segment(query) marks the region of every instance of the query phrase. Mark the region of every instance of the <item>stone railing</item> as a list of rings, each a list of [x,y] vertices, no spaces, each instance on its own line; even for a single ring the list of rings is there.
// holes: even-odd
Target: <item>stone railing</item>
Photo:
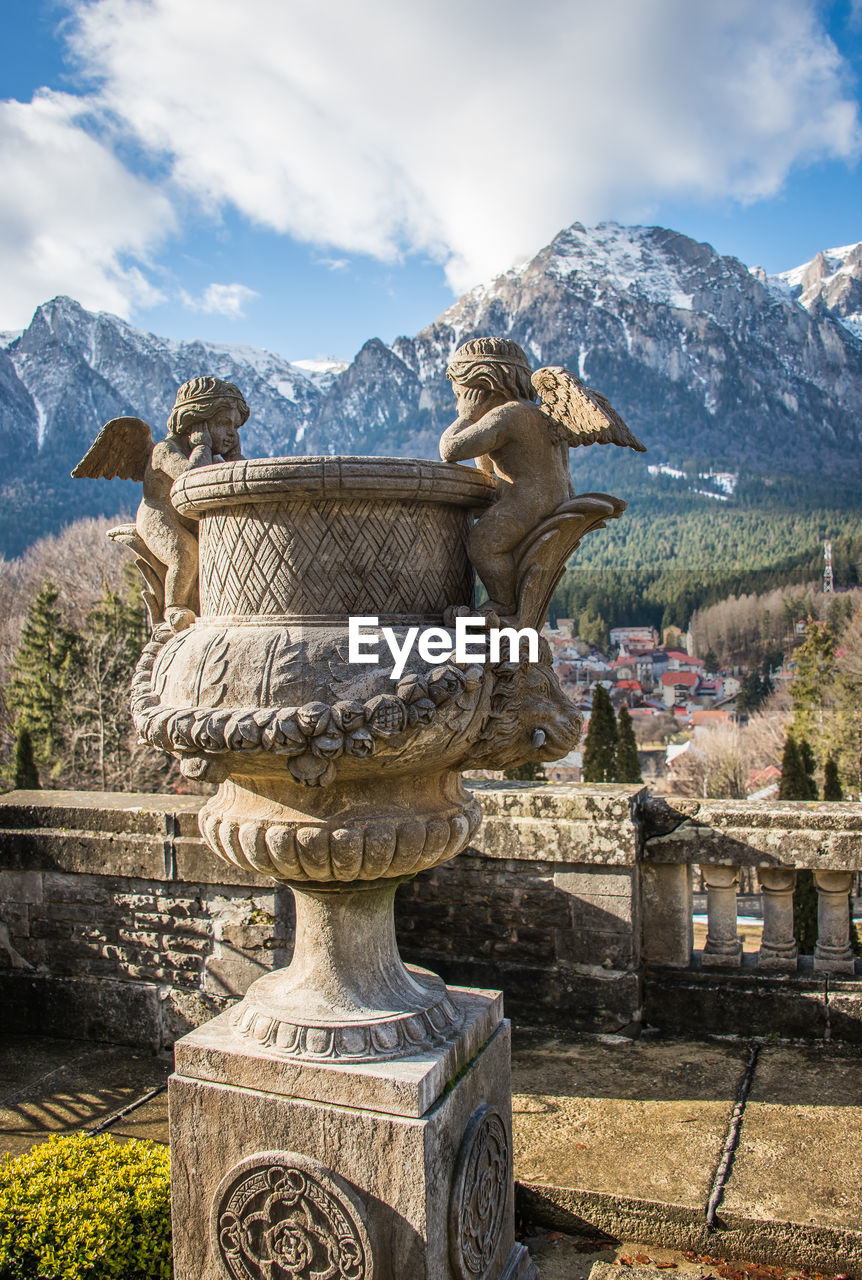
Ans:
[[[738,800],[647,800],[639,807],[643,828],[641,871],[642,953],[645,968],[647,1017],[661,1016],[665,1025],[682,1031],[696,1008],[711,1030],[837,1036],[862,1039],[862,1014],[848,903],[856,873],[862,866],[862,805],[857,803],[757,802]],[[737,899],[741,870],[754,869],[762,897],[762,933],[758,951],[745,956],[738,934]],[[812,870],[817,893],[817,940],[813,956],[800,955],[794,932],[794,890],[801,869]],[[692,871],[699,868],[707,901],[707,934],[702,952],[694,952],[692,938]]]
[[[503,988],[508,1012],[521,1022],[633,1034],[644,1021],[671,1031],[826,1036],[862,1041],[862,988],[850,946],[847,898],[853,873],[862,867],[862,804],[656,800],[642,787],[510,784],[476,785],[485,819],[469,850],[400,887],[395,918],[403,955],[462,985]],[[20,791],[0,797],[0,997],[19,1030],[162,1045],[226,1007],[258,976],[289,958],[294,938],[291,891],[215,860],[197,834],[198,797]],[[815,957],[797,956],[792,924],[793,889],[798,868],[812,868],[819,893],[819,935]],[[737,883],[742,868],[755,868],[763,890],[763,937],[759,953],[743,956],[737,937]],[[691,878],[699,866],[707,892],[709,923],[704,951],[693,951]]]
[[[649,963],[688,969],[692,961],[692,868],[699,867],[707,897],[708,929],[700,963],[713,967],[739,968],[744,957],[737,930],[737,899],[741,868],[755,868],[762,896],[763,922],[761,945],[755,958],[758,971],[798,972],[800,958],[794,932],[793,901],[798,869],[811,869],[818,894],[818,933],[812,971],[830,974],[855,974],[855,957],[851,943],[848,904],[855,873],[862,865],[862,804],[828,803],[657,800],[647,799],[640,808],[644,829],[642,876],[644,908],[643,959]]]

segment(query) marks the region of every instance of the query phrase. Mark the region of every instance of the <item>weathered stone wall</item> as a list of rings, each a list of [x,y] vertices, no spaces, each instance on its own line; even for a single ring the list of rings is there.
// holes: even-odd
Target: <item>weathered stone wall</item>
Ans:
[[[292,894],[217,861],[196,832],[200,798],[91,793],[19,792],[0,798],[0,991],[14,1026],[22,1030],[163,1045],[227,1006],[263,971],[289,962],[293,938]],[[513,785],[482,792],[487,816],[477,848],[400,888],[396,921],[405,959],[428,965],[455,983],[504,988],[508,1011],[520,1019],[613,1030],[638,1020],[641,998],[634,925],[637,917],[636,828],[630,816],[639,787],[572,788]],[[594,876],[589,859],[604,869]]]
[[[859,976],[816,975],[804,958],[793,975],[760,972],[752,955],[736,971],[708,969],[708,958],[692,952],[691,891],[692,865],[799,866],[830,869],[862,867],[862,805],[712,801],[657,802],[641,787],[508,784],[477,785],[486,817],[473,846],[459,857],[400,886],[395,917],[403,955],[456,983],[503,989],[508,1013],[522,1023],[610,1031],[636,1027],[641,1019],[672,1031],[831,1037],[862,1042],[862,983]],[[197,830],[198,797],[20,791],[0,798],[0,992],[7,1024],[22,1030],[162,1046],[226,1007],[263,971],[289,962],[293,939],[292,893],[220,862],[205,848]]]

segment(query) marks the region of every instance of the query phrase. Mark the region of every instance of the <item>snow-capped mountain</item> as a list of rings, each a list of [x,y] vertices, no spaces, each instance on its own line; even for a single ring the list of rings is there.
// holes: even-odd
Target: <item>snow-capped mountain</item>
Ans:
[[[670,230],[604,224],[590,230],[575,222],[530,261],[467,293],[417,336],[398,338],[390,347],[372,337],[347,367],[330,361],[290,361],[253,347],[169,341],[135,329],[116,317],[88,312],[70,299],[58,298],[39,308],[27,330],[0,337],[0,551],[11,554],[78,515],[113,512],[136,503],[136,486],[70,480],[67,475],[108,417],[135,412],[161,431],[180,382],[207,371],[239,383],[253,411],[242,437],[248,456],[330,452],[437,456],[437,437],[452,418],[453,400],[444,370],[457,344],[471,337],[492,333],[518,340],[536,364],[564,364],[608,396],[649,448],[650,475],[643,457],[612,448],[578,449],[572,454],[578,487],[650,493],[657,502],[680,486],[673,472],[700,477],[732,473],[739,478],[729,502],[853,500],[862,479],[862,244],[824,252],[803,266],[773,277]]]
[[[775,276],[766,277],[767,283],[781,293],[794,299],[811,313],[821,307],[856,337],[862,339],[862,243],[820,251],[812,260],[798,267]]]
[[[120,482],[71,482],[68,473],[92,442],[102,423],[115,416],[129,412],[147,419],[159,439],[180,383],[205,371],[237,382],[255,409],[244,438],[250,455],[303,452],[301,441],[322,394],[318,380],[273,353],[251,346],[171,341],[136,329],[114,315],[88,312],[72,299],[58,297],[38,308],[29,327],[0,347],[0,456],[5,464],[0,482],[0,552],[12,555],[45,531],[53,530],[77,516],[135,509],[138,487]]]

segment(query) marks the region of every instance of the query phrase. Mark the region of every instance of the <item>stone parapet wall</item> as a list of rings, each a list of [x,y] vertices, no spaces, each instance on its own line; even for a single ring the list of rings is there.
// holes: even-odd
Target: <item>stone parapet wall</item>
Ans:
[[[293,941],[292,893],[214,858],[196,830],[202,798],[111,793],[15,792],[0,798],[0,988],[13,1025],[24,1031],[86,1036],[137,1044],[163,1045],[226,1008],[261,972],[288,963]],[[473,849],[401,887],[395,912],[404,959],[426,965],[455,983],[504,988],[508,1012],[520,1019],[615,1031],[640,1017],[641,983],[632,923],[637,914],[636,830],[631,818],[638,787],[535,787],[513,784],[479,789],[487,818]],[[608,870],[594,878],[599,863]]]
[[[862,982],[849,962],[803,959],[773,973],[750,954],[741,959],[692,951],[691,867],[703,867],[725,912],[730,892],[733,930],[733,869],[814,867],[823,881],[862,867],[862,804],[658,801],[639,786],[475,784],[485,817],[468,851],[400,886],[395,920],[403,955],[459,984],[504,989],[507,1012],[521,1023],[607,1031],[631,1030],[643,1019],[671,1030],[787,1034],[862,1040]],[[161,1046],[229,1006],[263,971],[288,963],[293,945],[292,893],[215,858],[202,843],[196,823],[202,798],[86,792],[19,792],[0,797],[0,995],[15,1029]]]

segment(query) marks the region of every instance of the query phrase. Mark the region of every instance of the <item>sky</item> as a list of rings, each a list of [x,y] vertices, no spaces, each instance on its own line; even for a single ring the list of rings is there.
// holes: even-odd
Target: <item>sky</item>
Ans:
[[[671,227],[770,272],[789,269],[824,249],[862,240],[862,0],[472,0],[242,0],[0,0],[0,331],[24,328],[38,305],[61,292],[164,336],[264,346],[290,359],[351,358],[366,339],[415,333],[471,287],[532,256],[571,222],[617,221]]]

